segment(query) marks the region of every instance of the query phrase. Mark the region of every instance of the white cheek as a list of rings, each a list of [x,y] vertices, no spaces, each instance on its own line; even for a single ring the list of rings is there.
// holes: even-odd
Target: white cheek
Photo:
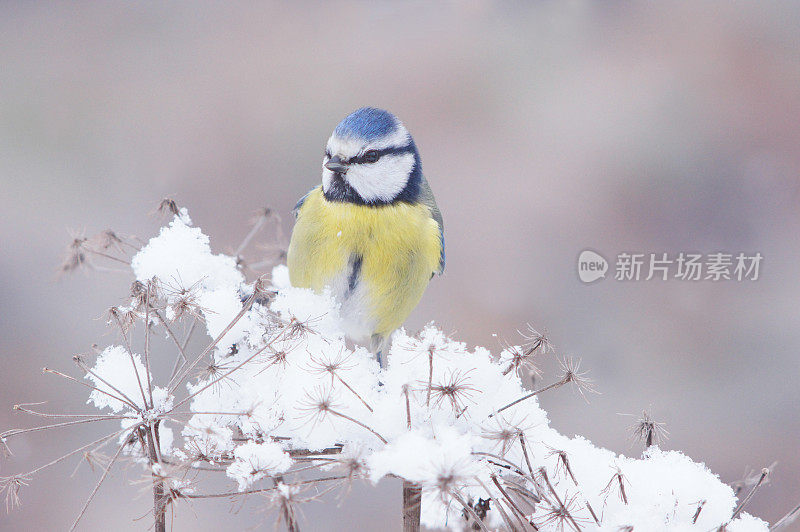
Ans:
[[[334,176],[333,172],[329,170],[323,166],[322,173],[322,187],[324,192],[328,192],[333,181]]]
[[[398,155],[385,155],[377,163],[353,165],[348,171],[345,177],[347,181],[365,201],[373,201],[377,200],[389,202],[395,198],[405,187],[414,164],[414,156],[411,152]]]

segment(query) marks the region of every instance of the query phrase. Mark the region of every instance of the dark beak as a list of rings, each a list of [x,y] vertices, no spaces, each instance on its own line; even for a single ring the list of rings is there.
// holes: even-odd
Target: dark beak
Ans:
[[[348,167],[347,163],[342,161],[338,156],[333,156],[329,161],[324,164],[325,168],[335,173],[343,174],[347,172]]]

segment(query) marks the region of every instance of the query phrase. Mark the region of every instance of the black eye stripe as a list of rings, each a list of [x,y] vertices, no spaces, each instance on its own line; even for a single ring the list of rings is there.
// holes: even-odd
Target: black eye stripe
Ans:
[[[401,147],[394,147],[386,148],[379,150],[369,150],[376,152],[379,159],[385,155],[389,155],[409,153],[413,153],[413,148],[409,145]],[[350,164],[357,164],[370,162],[366,159],[365,154],[356,157],[350,158],[347,162]]]

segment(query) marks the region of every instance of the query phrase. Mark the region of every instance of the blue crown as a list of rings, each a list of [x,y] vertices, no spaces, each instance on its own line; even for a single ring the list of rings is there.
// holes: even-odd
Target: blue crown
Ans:
[[[346,117],[339,123],[335,129],[334,134],[342,138],[353,137],[362,139],[367,141],[371,141],[385,136],[395,131],[400,121],[390,112],[375,108],[365,107],[355,111]]]

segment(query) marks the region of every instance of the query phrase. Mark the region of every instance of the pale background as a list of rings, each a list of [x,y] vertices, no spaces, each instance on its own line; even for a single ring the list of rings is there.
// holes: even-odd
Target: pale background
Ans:
[[[385,106],[403,118],[420,147],[424,167],[445,217],[448,265],[444,276],[435,279],[408,324],[413,330],[431,319],[470,344],[498,346],[494,333],[511,341],[526,322],[548,330],[560,353],[579,355],[602,391],[589,405],[566,389],[541,398],[556,428],[620,452],[639,453],[626,432],[633,415],[647,407],[672,433],[666,445],[707,463],[725,482],[778,460],[772,483],[756,496],[748,510],[772,522],[800,500],[799,330],[800,198],[800,5],[793,3],[664,3],[581,2],[404,4],[278,4],[117,2],[61,4],[4,2],[0,8],[0,316],[0,428],[32,425],[35,421],[9,411],[14,402],[49,400],[52,410],[82,409],[84,390],[39,373],[43,365],[72,371],[71,355],[114,340],[97,317],[124,297],[131,278],[119,274],[55,275],[70,229],[151,235],[159,223],[147,214],[164,194],[174,195],[223,252],[237,247],[252,213],[267,204],[283,214],[286,232],[295,200],[318,181],[325,140],[341,117],[361,105]],[[587,287],[576,279],[576,256],[588,246],[611,258],[619,252],[761,252],[765,257],[758,282],[618,282],[608,279]],[[23,492],[24,508],[0,519],[2,530],[66,530],[98,476],[71,462],[39,477]],[[343,503],[304,506],[304,530],[382,529],[400,526],[400,487],[389,481],[376,490],[357,487]],[[146,529],[149,497],[130,484],[140,473],[117,471],[83,521],[82,530]],[[180,506],[174,530],[272,528],[272,518],[254,498],[235,514],[225,502]],[[26,470],[88,440],[97,429],[64,430],[15,440],[16,458],[0,462],[0,476]],[[545,363],[545,381],[555,377],[553,363]]]

